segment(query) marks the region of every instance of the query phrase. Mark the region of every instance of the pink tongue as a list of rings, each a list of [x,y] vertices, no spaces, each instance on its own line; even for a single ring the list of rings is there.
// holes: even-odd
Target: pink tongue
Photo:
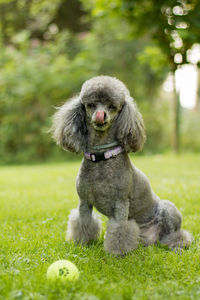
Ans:
[[[104,124],[104,111],[97,111],[96,114],[96,123],[99,124]]]

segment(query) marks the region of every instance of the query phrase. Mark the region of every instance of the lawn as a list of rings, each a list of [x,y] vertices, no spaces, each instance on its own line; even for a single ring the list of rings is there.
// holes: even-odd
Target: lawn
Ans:
[[[12,166],[0,168],[0,299],[78,299],[82,300],[113,299],[200,299],[200,187],[200,155],[186,155],[177,157],[170,156],[132,157],[135,164],[149,177],[154,191],[163,199],[169,199],[174,202],[183,215],[183,228],[187,228],[194,236],[195,240],[191,247],[181,255],[176,254],[165,247],[157,246],[144,247],[140,245],[138,249],[121,258],[113,257],[103,251],[103,236],[105,232],[106,218],[102,217],[104,231],[99,241],[88,246],[79,246],[64,241],[68,216],[71,209],[77,206],[78,200],[75,188],[75,179],[81,161],[74,161],[63,163],[28,166]],[[63,285],[46,282],[46,272],[49,265],[59,259],[68,259],[75,263],[80,271],[80,278],[76,283]]]

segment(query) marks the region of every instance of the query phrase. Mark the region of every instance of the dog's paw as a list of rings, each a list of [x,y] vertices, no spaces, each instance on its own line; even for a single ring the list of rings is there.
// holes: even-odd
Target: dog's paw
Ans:
[[[135,221],[133,220],[126,221],[120,222],[120,223],[113,219],[110,219],[108,223],[106,235],[105,234],[104,246],[105,250],[110,253],[116,255],[123,255],[138,247],[139,239],[139,228]]]
[[[92,214],[90,218],[86,219],[84,219],[84,221],[80,218],[78,209],[73,209],[70,214],[69,218],[67,231],[66,240],[73,240],[76,242],[86,244],[90,242],[99,238],[101,231],[101,222],[97,214],[93,213]]]

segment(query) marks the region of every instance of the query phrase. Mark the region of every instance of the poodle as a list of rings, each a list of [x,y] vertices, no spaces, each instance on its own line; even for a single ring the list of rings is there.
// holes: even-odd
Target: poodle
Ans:
[[[97,76],[85,82],[82,87],[80,94],[64,104],[54,115],[52,128],[53,136],[57,143],[65,149],[76,153],[82,152],[84,156],[76,182],[77,192],[79,196],[79,207],[71,211],[68,222],[67,239],[82,243],[86,243],[98,239],[101,232],[101,223],[97,214],[93,212],[93,206],[101,213],[109,218],[103,246],[107,252],[116,255],[123,255],[137,248],[139,241],[146,245],[154,244],[158,242],[176,250],[190,246],[193,239],[189,232],[181,229],[181,214],[172,202],[160,199],[153,191],[147,178],[142,172],[133,165],[128,155],[129,152],[135,152],[141,149],[145,141],[145,131],[142,117],[126,86],[116,78],[108,76]]]

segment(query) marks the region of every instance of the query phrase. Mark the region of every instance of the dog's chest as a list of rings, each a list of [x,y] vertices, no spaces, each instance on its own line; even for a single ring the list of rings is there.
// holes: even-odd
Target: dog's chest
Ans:
[[[117,163],[116,165],[114,160],[106,164],[97,165],[92,163],[88,165],[83,163],[79,172],[77,179],[77,191],[82,201],[86,201],[90,204],[96,207],[96,209],[102,213],[107,216],[112,216],[114,212],[115,207],[115,203],[117,199],[127,198],[128,190],[128,180],[126,172],[122,168],[121,172],[123,176],[119,176],[119,167]]]

